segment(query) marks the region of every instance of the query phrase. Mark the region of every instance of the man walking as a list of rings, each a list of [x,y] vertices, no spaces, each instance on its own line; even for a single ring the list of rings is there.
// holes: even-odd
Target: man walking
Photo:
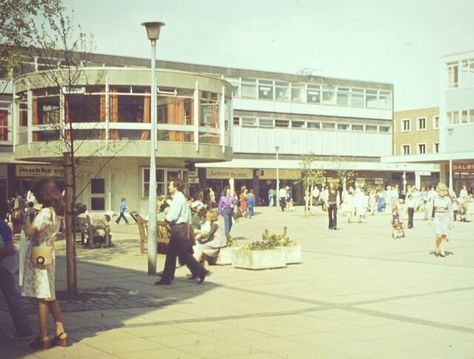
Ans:
[[[119,224],[121,218],[123,218],[127,225],[128,223],[128,221],[126,217],[125,216],[125,211],[127,210],[126,199],[127,198],[122,198],[119,207],[119,212],[120,214],[116,221],[116,224]]]
[[[176,257],[179,256],[181,262],[185,264],[192,273],[192,278],[198,279],[199,284],[203,282],[205,278],[209,273],[194,257],[188,250],[188,226],[191,222],[191,212],[185,197],[182,192],[184,185],[181,179],[173,179],[169,184],[168,188],[172,198],[171,206],[165,218],[166,222],[170,224],[170,240],[166,257],[164,270],[161,280],[154,283],[157,285],[166,285],[170,284],[174,278],[176,267]]]

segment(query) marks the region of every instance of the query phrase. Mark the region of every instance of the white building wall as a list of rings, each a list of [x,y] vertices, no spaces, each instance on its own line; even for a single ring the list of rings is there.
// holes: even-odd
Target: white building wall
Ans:
[[[342,132],[334,131],[320,131],[284,128],[280,129],[276,128],[270,129],[234,126],[233,133],[234,153],[258,153],[271,154],[275,153],[275,144],[280,146],[279,152],[282,154],[302,154],[312,152],[317,155],[363,156],[371,156],[378,157],[391,155],[392,133],[371,133],[347,131]]]

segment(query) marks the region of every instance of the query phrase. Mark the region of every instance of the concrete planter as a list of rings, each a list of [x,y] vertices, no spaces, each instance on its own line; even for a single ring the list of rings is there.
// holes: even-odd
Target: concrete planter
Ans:
[[[217,259],[216,264],[219,265],[230,265],[233,263],[235,252],[240,248],[238,247],[225,247],[220,249],[218,258]]]
[[[267,250],[247,250],[241,249],[235,252],[233,264],[234,267],[239,268],[249,269],[256,270],[262,269],[281,268],[286,267],[286,258],[285,253],[280,247],[275,249]]]
[[[285,246],[281,247],[285,254],[286,262],[286,264],[295,264],[302,263],[302,253],[301,246],[299,245],[294,245],[292,246]]]

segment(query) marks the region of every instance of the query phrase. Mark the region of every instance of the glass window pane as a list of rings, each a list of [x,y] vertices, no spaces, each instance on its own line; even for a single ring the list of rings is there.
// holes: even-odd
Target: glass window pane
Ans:
[[[291,85],[291,101],[294,102],[304,102],[305,96],[305,87],[303,84],[293,83]]]
[[[105,180],[101,178],[94,178],[96,179],[91,179],[91,193],[96,194],[104,194],[105,192]]]
[[[352,130],[355,131],[364,131],[364,125],[354,124],[352,126]]]
[[[337,130],[346,131],[348,131],[350,127],[350,125],[348,124],[339,124],[341,123],[337,124]]]
[[[336,104],[336,98],[335,87],[331,86],[324,86],[323,89],[323,104],[333,105]]]
[[[248,118],[244,117],[240,120],[242,120],[242,127],[255,127],[256,125],[256,118]]]
[[[275,127],[285,127],[285,128],[289,127],[289,121],[285,120],[275,120]]]
[[[469,121],[470,123],[474,123],[474,110],[470,110],[469,113]]]
[[[275,99],[279,101],[288,101],[289,99],[289,83],[287,82],[283,82],[277,81],[275,84],[275,89],[276,93],[275,95]]]
[[[312,122],[308,121],[307,124],[307,128],[312,129],[320,129],[320,122]]]
[[[377,90],[366,90],[366,101],[365,103],[366,107],[378,107]]]
[[[321,93],[320,86],[310,85],[308,85],[307,92],[307,102],[310,103],[320,103],[321,101]]]
[[[299,121],[293,120],[292,123],[292,127],[295,128],[304,128],[305,126],[305,122],[303,121]]]
[[[378,127],[375,125],[366,125],[366,131],[369,132],[376,132],[378,131]]]
[[[273,127],[273,119],[259,119],[259,126],[262,127]]]
[[[391,131],[391,127],[389,126],[380,126],[379,128],[379,132],[386,133],[390,133]]]
[[[259,99],[268,99],[273,100],[273,81],[261,80],[259,80]]]
[[[322,129],[330,130],[334,130],[335,128],[335,123],[333,123],[323,122],[322,125]]]
[[[354,89],[354,87],[351,91],[351,106],[354,107],[364,107],[364,94],[362,89]]]
[[[468,112],[469,111],[466,110],[462,111],[462,123],[468,123]]]
[[[91,210],[96,210],[98,211],[105,210],[105,198],[101,197],[92,197],[91,200]]]
[[[256,84],[256,80],[248,79],[244,80],[242,80],[242,84],[241,93],[242,98],[256,99],[256,88],[257,90]]]

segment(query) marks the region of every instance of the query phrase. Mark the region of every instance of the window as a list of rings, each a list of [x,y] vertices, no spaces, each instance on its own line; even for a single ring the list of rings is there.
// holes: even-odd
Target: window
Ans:
[[[282,101],[289,101],[289,84],[290,83],[286,82],[277,81],[275,84],[275,100]]]
[[[379,94],[379,103],[381,108],[385,108],[387,109],[391,108],[392,104],[392,100],[391,93],[390,91],[380,91]]]
[[[259,80],[259,99],[264,99],[273,100],[273,81],[263,80]]]
[[[323,90],[322,88],[323,94],[323,104],[330,105],[335,105],[336,103],[336,96],[335,87],[331,86],[323,86]]]
[[[312,122],[308,121],[307,124],[307,128],[310,129],[315,129],[319,130],[320,128],[320,124],[321,126],[320,122]]]
[[[367,89],[366,91],[365,104],[366,107],[370,107],[375,108],[379,107],[378,104],[377,90],[371,90]]]
[[[274,126],[273,119],[259,119],[259,127],[266,127],[273,128]]]
[[[401,122],[401,130],[402,132],[406,132],[410,131],[410,119],[403,119]]]
[[[243,98],[252,99],[256,99],[256,80],[254,79],[244,79],[246,80],[242,80],[241,89],[241,97]]]
[[[439,116],[435,116],[434,118],[433,116],[433,129],[439,129]]]
[[[337,126],[337,130],[340,131],[348,131],[350,128],[350,124],[344,124],[338,123]]]
[[[379,132],[384,133],[390,133],[391,131],[391,127],[389,126],[379,126]]]
[[[305,122],[303,121],[292,120],[291,122],[292,124],[292,128],[304,128],[305,126]]]
[[[459,124],[459,112],[457,111],[453,112],[452,113],[452,124]]]
[[[410,153],[410,145],[402,145],[401,151],[403,155],[409,155]]]
[[[466,124],[464,123],[468,123],[469,119],[468,115],[468,111],[467,110],[463,110],[461,113],[461,123]]]
[[[366,132],[378,132],[378,126],[376,125],[366,125]]]
[[[418,130],[426,130],[426,118],[424,117],[420,117],[422,118],[418,118],[417,121],[418,126]]]
[[[156,173],[157,189],[156,187],[157,196],[159,196],[163,194],[166,194],[165,180],[164,175],[165,170],[163,169],[158,169],[157,168]],[[148,168],[143,168],[143,179],[142,196],[144,197],[148,197],[149,195],[150,169]]]
[[[458,87],[458,65],[456,64],[448,64],[448,87],[450,88],[454,88]]]
[[[352,131],[364,131],[364,125],[354,124],[352,126]]]
[[[439,153],[439,143],[434,143],[433,146],[433,152],[435,153]]]
[[[323,122],[322,125],[322,129],[327,130],[334,130],[335,128],[335,123]]]
[[[418,144],[418,153],[421,154],[425,154],[426,152],[426,144]]]
[[[474,123],[474,110],[469,110],[469,121],[470,123]]]
[[[278,127],[285,128],[289,127],[289,121],[285,120],[275,120],[275,127]]]
[[[257,118],[242,118],[242,127],[256,127],[257,124],[256,119]]]
[[[350,93],[349,88],[338,88],[337,93],[337,105],[340,106],[349,106],[350,104],[349,99],[350,101]]]
[[[312,85],[308,85],[307,92],[307,102],[310,103],[320,103],[321,101],[320,86]]]
[[[102,178],[93,178],[95,179],[91,179],[91,184],[90,182],[91,190],[91,204],[90,206],[91,210],[96,210],[98,211],[105,210],[105,180]]]
[[[304,84],[292,83],[291,86],[291,101],[294,102],[304,102],[305,94],[305,86]]]
[[[233,117],[233,125],[235,126],[239,126],[240,124],[240,118],[238,117]]]
[[[351,106],[354,107],[364,107],[364,90],[362,89],[355,89],[354,87],[351,91]]]

